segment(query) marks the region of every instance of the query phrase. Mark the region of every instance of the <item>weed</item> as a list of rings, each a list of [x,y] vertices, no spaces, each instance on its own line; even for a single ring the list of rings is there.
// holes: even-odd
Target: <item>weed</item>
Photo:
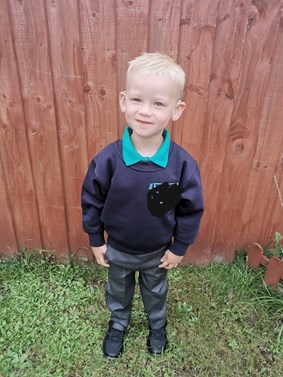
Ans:
[[[268,243],[266,246],[265,248],[264,255],[268,257],[269,258],[273,256],[278,257],[278,258],[283,260],[283,248],[282,243],[283,237],[280,232],[275,232],[275,234],[274,239],[269,242]],[[273,243],[273,247],[272,248],[268,248],[267,245],[271,243],[271,242]]]
[[[0,262],[0,377],[88,377],[113,376],[117,377],[132,376],[177,376],[230,376],[232,371],[234,376],[278,376],[283,374],[283,299],[281,294],[269,290],[262,283],[264,271],[260,269],[254,270],[245,268],[245,257],[243,253],[238,253],[233,264],[212,264],[206,267],[188,266],[178,268],[169,272],[170,289],[168,296],[168,336],[170,343],[167,353],[158,358],[151,357],[146,351],[147,321],[138,289],[135,294],[131,324],[125,339],[125,350],[123,355],[115,361],[110,361],[102,357],[101,345],[108,322],[108,314],[104,301],[104,292],[108,271],[93,265],[77,265],[74,261],[64,264],[55,263],[53,256],[46,251],[34,251],[28,254],[23,249],[18,256],[10,260]]]

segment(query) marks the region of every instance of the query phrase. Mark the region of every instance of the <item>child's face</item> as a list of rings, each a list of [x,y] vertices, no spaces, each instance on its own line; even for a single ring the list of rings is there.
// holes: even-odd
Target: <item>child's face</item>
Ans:
[[[126,121],[136,135],[140,137],[151,137],[161,134],[171,120],[175,121],[181,116],[186,104],[178,99],[176,93],[176,89],[169,78],[145,74],[141,72],[134,72],[128,81],[126,91],[120,93],[120,103],[121,109],[125,114]]]

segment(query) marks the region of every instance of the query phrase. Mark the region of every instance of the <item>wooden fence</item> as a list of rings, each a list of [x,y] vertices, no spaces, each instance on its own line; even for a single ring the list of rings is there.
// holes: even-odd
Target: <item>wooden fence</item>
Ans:
[[[251,242],[267,243],[273,236],[275,231],[283,232],[283,205],[282,201],[283,179],[283,0],[277,0],[11,0],[0,0],[0,210],[0,251],[2,255],[12,254],[23,246],[53,250],[64,256],[86,252],[87,238],[81,227],[80,193],[82,181],[91,157],[109,143],[121,136],[125,122],[118,109],[117,94],[124,88],[125,74],[128,60],[144,51],[159,51],[167,53],[177,59],[188,74],[184,99],[188,107],[182,119],[170,127],[172,137],[194,156],[200,164],[205,196],[205,212],[197,242],[186,255],[185,262],[204,263],[213,260],[232,260],[236,247],[244,247]]]

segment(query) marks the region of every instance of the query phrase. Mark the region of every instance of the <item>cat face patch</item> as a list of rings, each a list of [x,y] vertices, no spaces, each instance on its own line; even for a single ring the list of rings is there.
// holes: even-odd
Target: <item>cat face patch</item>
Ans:
[[[148,208],[151,214],[156,217],[161,217],[165,215],[169,211],[175,207],[181,200],[181,195],[184,190],[177,184],[170,184],[167,182],[160,184],[152,189],[150,189],[147,195],[147,200]]]

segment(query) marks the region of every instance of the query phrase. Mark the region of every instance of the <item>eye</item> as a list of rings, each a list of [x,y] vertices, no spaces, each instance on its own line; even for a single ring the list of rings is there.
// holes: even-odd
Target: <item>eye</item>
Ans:
[[[131,98],[131,102],[137,103],[141,103],[141,99],[140,98],[134,97],[135,98]]]
[[[155,107],[164,107],[164,104],[162,102],[156,101],[154,104]]]

